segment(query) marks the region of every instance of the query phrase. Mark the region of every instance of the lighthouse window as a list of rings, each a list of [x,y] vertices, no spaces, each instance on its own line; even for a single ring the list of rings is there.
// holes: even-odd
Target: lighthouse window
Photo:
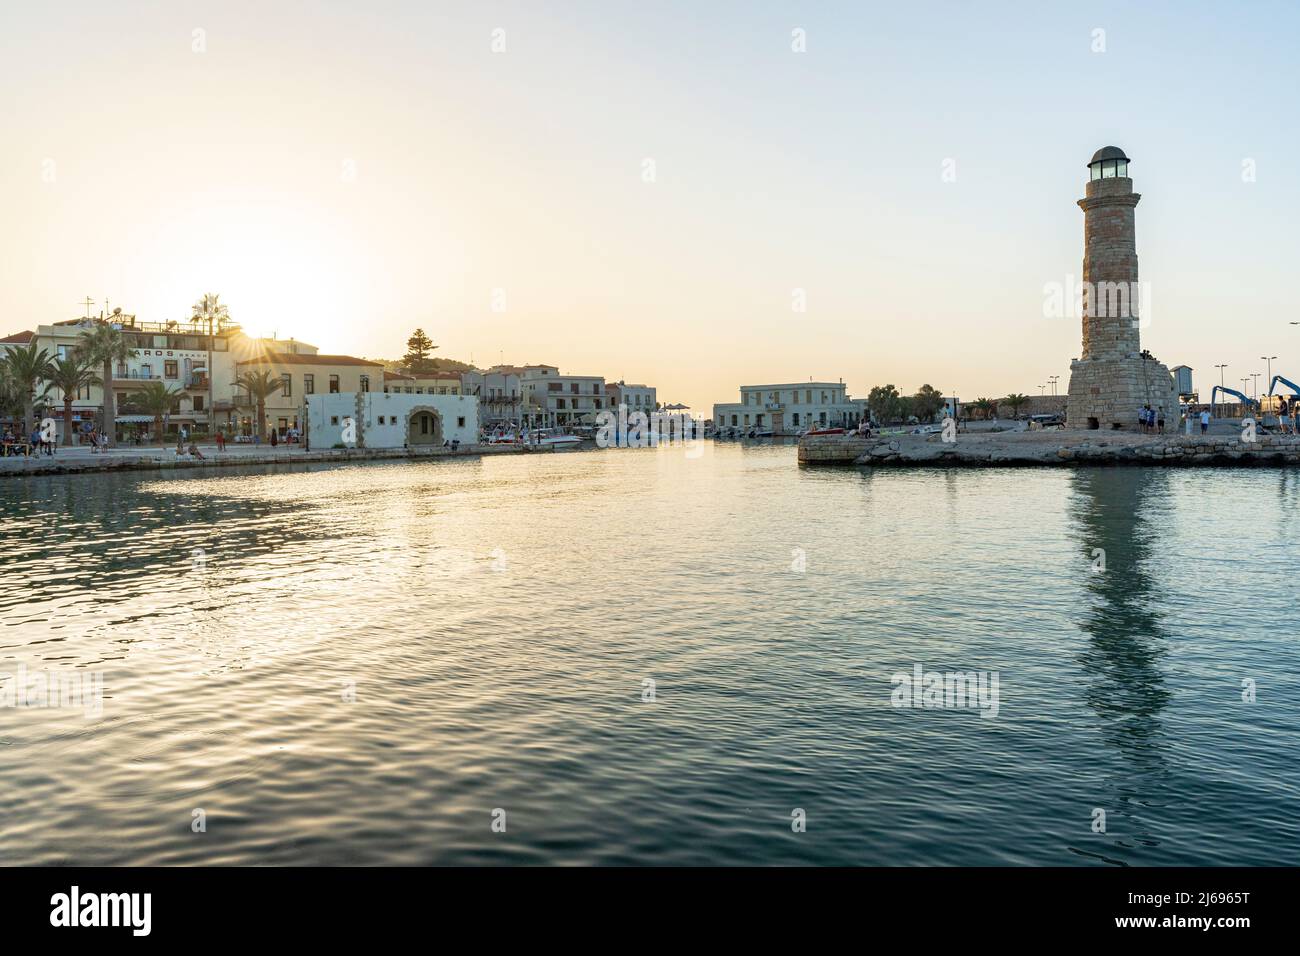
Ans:
[[[1117,161],[1117,177],[1127,177],[1127,161]]]
[[[1116,161],[1107,161],[1102,164],[1103,172],[1103,178],[1115,178],[1116,174]]]

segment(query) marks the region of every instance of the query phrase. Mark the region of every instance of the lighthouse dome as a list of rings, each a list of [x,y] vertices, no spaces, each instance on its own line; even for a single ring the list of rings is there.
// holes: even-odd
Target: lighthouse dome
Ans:
[[[1114,146],[1106,146],[1096,151],[1088,165],[1090,172],[1090,179],[1094,180],[1106,178],[1128,177],[1128,165],[1130,161],[1121,148]]]

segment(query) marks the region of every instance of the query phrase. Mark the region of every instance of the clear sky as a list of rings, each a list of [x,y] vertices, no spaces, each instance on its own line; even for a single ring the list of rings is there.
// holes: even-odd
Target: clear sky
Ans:
[[[887,381],[909,391],[926,382],[963,398],[1029,392],[1059,374],[1063,391],[1081,334],[1075,320],[1044,317],[1044,286],[1080,274],[1085,163],[1100,145],[1124,147],[1138,192],[1138,252],[1153,304],[1142,343],[1169,365],[1192,364],[1204,397],[1225,361],[1229,383],[1272,365],[1300,382],[1300,314],[1294,295],[1300,203],[1299,8],[1295,3],[1081,3],[445,2],[99,2],[5,4],[0,16],[0,209],[0,335],[79,314],[86,295],[151,320],[183,318],[202,291],[218,292],[250,332],[306,339],[329,351],[396,358],[417,324],[452,358],[541,364],[659,386],[660,398],[701,409],[734,398],[739,384],[844,378],[854,395]]]

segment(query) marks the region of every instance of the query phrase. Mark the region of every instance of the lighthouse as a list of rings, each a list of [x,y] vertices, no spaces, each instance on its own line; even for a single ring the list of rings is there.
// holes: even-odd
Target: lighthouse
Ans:
[[[1067,424],[1072,428],[1105,429],[1136,429],[1143,405],[1154,408],[1169,432],[1177,429],[1179,410],[1177,394],[1169,369],[1140,347],[1140,312],[1145,297],[1139,279],[1135,231],[1135,210],[1142,196],[1134,191],[1129,169],[1131,161],[1121,148],[1109,145],[1097,151],[1087,165],[1089,172],[1084,198],[1077,201],[1084,214],[1082,356],[1072,362],[1067,404]]]

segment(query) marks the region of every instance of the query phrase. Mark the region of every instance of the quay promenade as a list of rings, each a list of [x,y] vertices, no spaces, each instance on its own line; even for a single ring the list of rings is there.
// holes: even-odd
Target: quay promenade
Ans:
[[[463,446],[455,451],[439,447],[421,447],[389,449],[369,449],[365,448],[305,450],[299,445],[280,445],[274,448],[264,445],[229,445],[221,452],[214,445],[200,446],[201,458],[177,454],[173,447],[116,447],[100,453],[92,453],[88,447],[59,447],[54,456],[9,456],[0,458],[0,478],[36,474],[71,474],[106,471],[195,469],[233,467],[252,465],[287,465],[308,463],[439,458],[460,458],[490,454],[549,453],[554,449],[499,445],[481,445]]]

